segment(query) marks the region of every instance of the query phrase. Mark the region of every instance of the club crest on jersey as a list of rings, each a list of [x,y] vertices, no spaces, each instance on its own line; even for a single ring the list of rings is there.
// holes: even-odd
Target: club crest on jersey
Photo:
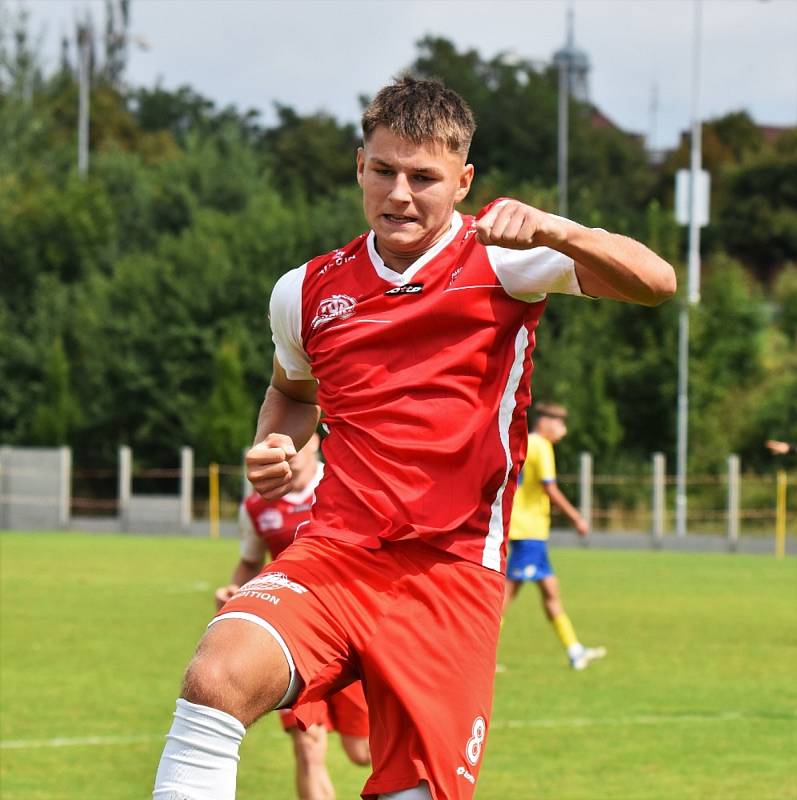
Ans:
[[[323,300],[319,305],[317,313],[311,324],[311,329],[314,330],[323,325],[332,321],[346,319],[352,316],[355,312],[356,300],[350,296],[345,294],[335,294],[330,297]]]
[[[424,285],[423,283],[409,283],[404,285],[396,286],[384,292],[384,296],[390,296],[408,294],[412,295],[419,294],[423,291]]]

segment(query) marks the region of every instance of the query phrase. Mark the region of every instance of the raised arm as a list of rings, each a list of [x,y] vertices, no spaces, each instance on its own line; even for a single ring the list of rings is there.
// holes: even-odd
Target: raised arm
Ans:
[[[624,236],[597,229],[588,228],[513,200],[509,200],[496,204],[477,224],[479,237],[483,244],[516,250],[526,250],[538,247],[547,247],[573,259],[578,280],[583,292],[594,297],[610,298],[650,306],[657,305],[672,296],[676,289],[676,280],[673,268],[643,244]]]
[[[316,403],[316,380],[290,380],[275,355],[272,380],[260,409],[254,443],[246,455],[247,477],[257,491],[266,499],[275,499],[289,492],[292,475],[289,461],[311,437],[318,423],[319,409]]]

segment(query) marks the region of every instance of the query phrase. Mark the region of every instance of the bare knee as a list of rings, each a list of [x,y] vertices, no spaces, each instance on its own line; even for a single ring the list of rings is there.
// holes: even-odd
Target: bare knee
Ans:
[[[368,737],[341,734],[341,741],[344,751],[351,762],[359,766],[370,766],[371,762],[371,757]]]
[[[182,696],[191,702],[212,707],[227,712],[248,726],[266,712],[274,708],[283,698],[288,689],[290,678],[290,669],[280,646],[267,632],[251,622],[240,620],[223,620],[214,624],[205,635],[188,667],[184,680]]]

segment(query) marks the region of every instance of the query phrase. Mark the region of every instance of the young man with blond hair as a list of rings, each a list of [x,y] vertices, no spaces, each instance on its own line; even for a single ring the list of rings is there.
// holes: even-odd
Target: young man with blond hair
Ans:
[[[562,405],[541,403],[533,407],[534,422],[528,440],[527,452],[514,501],[509,530],[510,555],[508,561],[504,613],[525,582],[535,582],[540,592],[544,611],[567,653],[571,666],[577,670],[583,670],[593,661],[604,656],[606,652],[605,647],[586,647],[579,642],[572,624],[561,601],[559,583],[549,559],[547,548],[551,519],[551,504],[557,506],[568,518],[580,536],[587,536],[589,529],[588,523],[557,485],[554,447],[567,433],[567,411]]]
[[[239,745],[247,727],[269,710],[292,704],[301,723],[307,708],[356,678],[363,678],[370,715],[372,771],[361,796],[369,800],[469,800],[475,792],[489,726],[495,658],[504,589],[505,538],[518,471],[524,455],[534,332],[550,293],[584,294],[652,305],[669,297],[676,289],[673,269],[643,245],[624,237],[583,227],[511,199],[495,201],[474,219],[454,210],[468,194],[475,171],[466,158],[476,123],[464,100],[441,84],[407,77],[381,89],[363,115],[363,145],[357,152],[357,173],[370,232],[283,275],[272,292],[270,314],[276,350],[272,380],[260,412],[255,443],[247,455],[248,477],[263,497],[278,497],[291,485],[291,459],[315,429],[321,408],[329,434],[324,443],[326,468],[308,524],[299,529],[296,541],[256,579],[265,590],[236,594],[214,619],[189,666],[156,779],[155,800],[230,800],[234,797]]]

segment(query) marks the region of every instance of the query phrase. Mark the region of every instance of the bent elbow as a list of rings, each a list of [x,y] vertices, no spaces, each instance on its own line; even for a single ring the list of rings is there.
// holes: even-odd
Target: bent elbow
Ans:
[[[657,306],[674,296],[677,290],[677,279],[674,269],[667,263],[666,267],[661,269],[655,280],[649,284],[647,295],[642,303],[648,306]]]

